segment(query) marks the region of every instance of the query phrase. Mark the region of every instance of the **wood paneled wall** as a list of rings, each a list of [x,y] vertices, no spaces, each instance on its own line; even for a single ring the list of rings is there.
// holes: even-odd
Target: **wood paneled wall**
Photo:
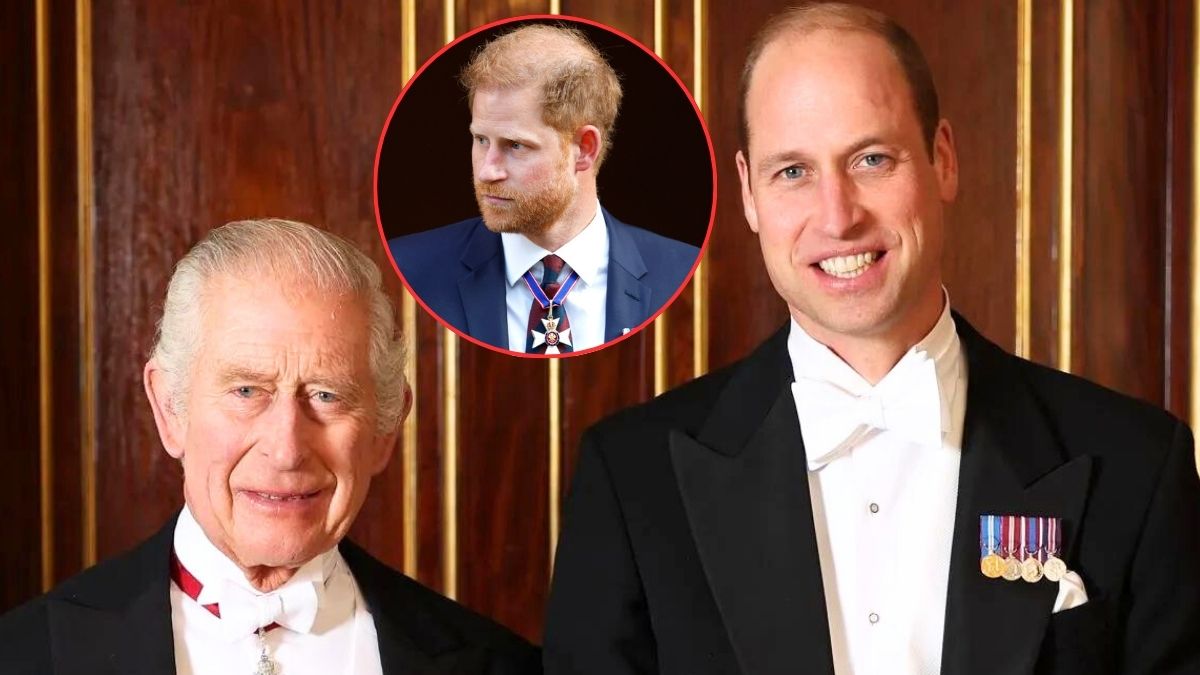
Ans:
[[[139,380],[171,266],[205,231],[228,220],[271,214],[314,222],[351,238],[387,267],[371,204],[371,172],[379,131],[404,80],[451,37],[486,22],[522,13],[562,12],[608,23],[657,51],[698,96],[718,154],[719,206],[709,251],[696,279],[652,329],[594,356],[550,363],[505,357],[460,341],[419,311],[398,282],[389,282],[414,349],[409,375],[418,396],[392,465],[377,481],[352,535],[391,565],[538,640],[561,503],[581,431],[601,416],[740,357],[785,320],[784,308],[763,272],[756,240],[743,222],[735,165],[737,83],[748,37],[782,1],[445,0],[147,3],[121,0],[94,7],[86,0],[32,0],[0,9],[2,116],[13,135],[1,156],[6,178],[0,192],[13,218],[0,309],[5,328],[0,375],[10,396],[0,420],[11,447],[0,494],[6,517],[0,567],[0,610],[140,541],[181,503],[179,469],[160,449]],[[1191,324],[1196,271],[1189,254],[1193,241],[1194,10],[1190,2],[1100,0],[986,0],[978,2],[879,0],[868,3],[900,18],[926,50],[960,149],[962,188],[951,215],[945,271],[952,302],[990,338],[1042,362],[1077,372],[1187,416],[1191,400]]]

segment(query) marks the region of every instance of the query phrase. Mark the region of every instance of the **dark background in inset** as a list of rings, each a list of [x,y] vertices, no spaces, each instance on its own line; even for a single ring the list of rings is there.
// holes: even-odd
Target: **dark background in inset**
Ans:
[[[581,29],[621,77],[623,95],[610,151],[597,177],[601,205],[619,220],[700,247],[707,235],[713,195],[712,167],[706,136],[689,98],[670,74],[646,51],[616,34],[588,23],[546,19],[506,23],[478,33],[453,46],[426,67],[404,93],[387,129],[378,167],[378,202],[383,228],[388,238],[435,228],[479,215],[473,192],[467,94],[458,81],[459,73],[478,48],[501,34],[530,23],[563,24]]]

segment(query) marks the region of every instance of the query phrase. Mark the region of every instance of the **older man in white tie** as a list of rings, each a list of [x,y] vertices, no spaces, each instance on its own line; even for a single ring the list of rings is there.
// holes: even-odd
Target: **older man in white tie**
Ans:
[[[403,350],[377,266],[345,240],[307,225],[278,219],[234,222],[211,232],[178,263],[169,285],[156,343],[144,370],[145,388],[163,446],[183,467],[182,511],[139,548],[89,570],[0,619],[0,671],[7,673],[241,673],[294,675],[340,673],[538,673],[535,649],[513,634],[390,569],[344,539],[367,494],[370,482],[389,462],[398,429],[411,404],[403,373]]]

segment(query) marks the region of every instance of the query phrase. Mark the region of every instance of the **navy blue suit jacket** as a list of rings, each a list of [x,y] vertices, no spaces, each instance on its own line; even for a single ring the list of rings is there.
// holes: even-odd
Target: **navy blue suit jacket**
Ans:
[[[501,236],[487,229],[480,217],[470,219],[424,232],[389,239],[389,249],[400,271],[417,296],[443,320],[477,340],[504,348],[509,348],[505,290],[507,285]],[[607,228],[610,248],[606,297],[605,343],[620,336],[625,328],[634,328],[653,316],[684,282],[700,251],[696,247],[623,223],[601,208]]]

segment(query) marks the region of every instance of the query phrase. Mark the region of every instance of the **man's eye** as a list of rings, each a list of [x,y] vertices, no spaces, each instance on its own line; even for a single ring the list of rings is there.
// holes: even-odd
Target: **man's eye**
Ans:
[[[887,160],[887,156],[879,153],[872,153],[863,157],[862,161],[865,166],[872,168],[877,168],[883,166]]]
[[[255,392],[255,387],[243,385],[236,388],[233,393],[239,397],[248,399],[254,396]]]
[[[516,150],[520,150],[524,148],[525,147],[522,143],[516,142],[512,142],[509,144],[511,149]]]
[[[781,171],[781,175],[788,180],[795,180],[803,177],[803,168],[796,166],[789,166]]]
[[[325,391],[319,391],[314,394],[314,398],[320,402],[325,403],[333,403],[338,401],[337,395],[331,392]]]

